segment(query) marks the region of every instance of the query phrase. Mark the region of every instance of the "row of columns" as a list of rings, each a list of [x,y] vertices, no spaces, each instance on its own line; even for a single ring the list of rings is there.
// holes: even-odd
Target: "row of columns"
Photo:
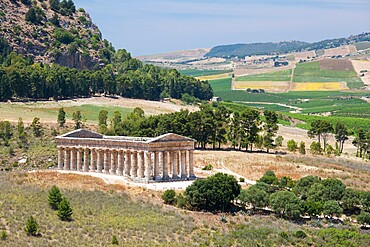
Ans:
[[[86,172],[90,171],[108,174],[112,174],[129,177],[133,179],[148,182],[151,180],[161,181],[184,179],[191,179],[195,178],[193,166],[193,150],[169,151],[146,151],[126,150],[108,149],[90,148],[64,147],[60,146],[58,149],[58,169],[63,170],[74,170]]]

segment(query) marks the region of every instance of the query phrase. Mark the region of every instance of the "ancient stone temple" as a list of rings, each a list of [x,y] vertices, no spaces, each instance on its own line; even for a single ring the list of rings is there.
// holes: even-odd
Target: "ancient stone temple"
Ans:
[[[89,130],[79,129],[57,137],[58,157],[58,169],[63,170],[71,170],[87,172],[96,172],[124,176],[133,180],[141,182],[162,181],[173,181],[195,179],[193,165],[194,139],[170,133],[155,138],[141,137],[107,136]]]

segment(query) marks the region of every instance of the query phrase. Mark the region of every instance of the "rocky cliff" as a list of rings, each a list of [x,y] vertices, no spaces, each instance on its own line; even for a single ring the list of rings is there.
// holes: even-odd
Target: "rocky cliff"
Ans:
[[[35,62],[49,63],[55,63],[73,68],[82,69],[92,69],[108,61],[104,54],[104,50],[113,49],[109,42],[102,40],[102,36],[100,31],[96,25],[94,25],[88,13],[82,9],[76,9],[72,0],[64,1],[55,0],[0,0],[0,38],[4,38],[14,51],[25,56],[33,58]]]

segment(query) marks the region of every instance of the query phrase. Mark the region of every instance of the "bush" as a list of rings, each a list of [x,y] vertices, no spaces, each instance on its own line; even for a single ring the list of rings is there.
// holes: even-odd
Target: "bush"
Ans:
[[[206,165],[206,166],[201,169],[203,170],[212,170],[213,168],[214,167],[210,164],[208,165]]]
[[[237,198],[241,203],[244,207],[247,204],[252,205],[253,208],[262,208],[268,205],[269,198],[269,194],[267,192],[255,185],[252,186],[246,190],[242,190],[238,197]]]
[[[50,205],[53,210],[57,210],[61,201],[62,201],[62,195],[59,189],[59,188],[54,185],[49,192],[48,200],[48,204]]]
[[[39,232],[39,226],[37,222],[34,218],[35,217],[31,216],[30,217],[27,221],[26,225],[25,230],[28,236],[37,236]]]
[[[191,208],[198,210],[214,211],[219,210],[228,210],[232,201],[240,194],[240,186],[237,181],[233,176],[221,173],[218,173],[205,179],[198,179],[191,185],[186,188],[185,195],[188,203]]]
[[[307,236],[305,232],[301,230],[299,230],[294,233],[294,237],[299,238],[303,238],[301,239],[306,238],[306,236]]]
[[[284,232],[280,232],[279,235],[280,237],[284,239],[288,239],[289,237],[287,233],[283,231]]]
[[[287,142],[288,151],[294,152],[296,151],[298,147],[296,142],[292,139]]]
[[[119,243],[116,235],[113,235],[112,237],[111,244],[114,245],[119,245]]]
[[[277,147],[278,147],[282,146],[284,138],[280,135],[275,139],[275,143]]]
[[[186,198],[181,194],[179,194],[176,198],[176,206],[179,208],[185,208],[187,203]]]
[[[357,216],[357,220],[359,224],[366,225],[370,225],[370,213],[364,211],[360,211],[362,212]]]
[[[4,241],[6,240],[8,236],[6,231],[4,230],[2,230],[1,233],[1,238],[0,236],[1,240],[5,240]]]
[[[301,140],[299,147],[299,153],[302,154],[306,154],[305,143],[302,141]]]
[[[58,41],[65,44],[69,44],[73,42],[74,41],[74,37],[73,37],[72,33],[69,32],[65,30],[60,28],[56,28],[54,31],[53,37]]]
[[[73,211],[68,200],[67,200],[64,196],[59,204],[58,210],[57,214],[59,218],[63,221],[71,221],[72,219],[71,217],[73,213]]]
[[[322,153],[322,149],[320,143],[314,141],[314,142],[311,143],[310,148],[311,153],[317,155],[321,155]]]
[[[163,193],[161,197],[165,204],[174,205],[176,201],[176,192],[172,189],[168,189],[170,190],[167,190]]]
[[[288,191],[281,191],[279,192],[273,193],[270,197],[270,205],[274,211],[278,214],[292,219],[296,219],[300,218],[301,213],[303,213],[303,208],[301,200],[292,192]]]
[[[269,170],[267,170],[263,176],[257,181],[260,182],[261,182],[272,185],[273,183],[274,185],[278,184],[278,179],[273,171]]]
[[[340,206],[337,201],[333,200],[328,200],[330,201],[326,201],[323,206],[323,214],[330,217],[336,216],[339,217],[342,215],[343,211],[343,210]]]
[[[239,178],[239,182],[245,183],[243,182],[245,182],[245,178],[241,177]]]

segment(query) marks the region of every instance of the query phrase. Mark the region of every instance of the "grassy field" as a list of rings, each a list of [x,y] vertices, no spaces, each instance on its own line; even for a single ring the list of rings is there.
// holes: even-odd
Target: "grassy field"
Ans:
[[[216,75],[220,74],[229,73],[233,71],[231,70],[203,70],[191,69],[189,70],[180,70],[179,72],[184,75],[195,77],[206,76],[212,75]]]
[[[354,44],[357,50],[362,50],[369,49],[370,47],[370,42],[358,42],[360,43],[356,43]]]
[[[120,246],[294,246],[336,246],[340,244],[347,246],[368,246],[370,242],[370,235],[342,224],[329,227],[329,222],[324,220],[308,222],[304,224],[297,224],[270,216],[249,216],[244,213],[236,213],[235,216],[226,215],[227,223],[221,223],[219,214],[191,212],[163,205],[160,201],[158,193],[141,190],[135,191],[123,186],[104,184],[101,179],[75,175],[67,175],[48,173],[1,173],[0,178],[0,183],[2,190],[0,194],[1,209],[0,216],[0,227],[7,232],[7,238],[1,241],[1,246],[22,246],[26,243],[31,246],[110,246],[112,236],[116,235]],[[55,211],[51,210],[47,203],[47,194],[53,183],[61,188],[62,192],[69,200],[73,209],[73,222],[63,222],[58,219]],[[40,236],[36,237],[27,236],[23,229],[26,221],[32,214],[40,225]],[[297,230],[304,231],[307,236],[303,238],[295,237]],[[316,228],[310,225],[316,224]]]
[[[349,89],[361,87],[364,85],[361,79],[357,77],[357,73],[353,70],[349,71],[331,70],[324,70],[320,69],[320,65],[319,62],[311,62],[307,63],[297,63],[294,73],[293,82],[346,82]]]
[[[49,107],[43,104],[33,103],[35,104],[0,104],[0,119],[16,120],[20,117],[22,117],[24,121],[31,121],[35,117],[39,117],[43,121],[52,121],[57,119],[58,111],[59,107]],[[98,119],[99,112],[102,110],[106,110],[110,113],[109,117],[112,116],[114,111],[118,111],[123,115],[121,116],[126,116],[132,109],[120,107],[112,106],[103,106],[86,104],[78,106],[64,107],[66,114],[67,120],[71,121],[72,119],[73,112],[77,111],[81,111],[81,113],[85,118],[88,124],[97,123]]]
[[[212,87],[213,91],[216,92],[223,91],[227,91],[231,90],[231,85],[232,79],[230,78],[223,78],[225,79],[210,80],[209,82]],[[217,93],[216,94],[217,96]]]
[[[236,78],[236,81],[290,81],[291,77],[292,71],[291,69],[287,70],[279,71],[271,73],[266,73],[251,75],[244,76]]]

